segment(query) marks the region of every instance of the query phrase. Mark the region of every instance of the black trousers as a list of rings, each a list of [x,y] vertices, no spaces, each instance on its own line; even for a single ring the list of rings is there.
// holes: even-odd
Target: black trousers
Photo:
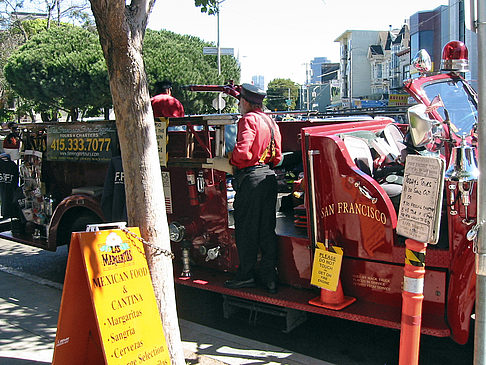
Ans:
[[[265,283],[276,280],[277,248],[277,239],[275,231],[276,218],[277,183],[275,173],[266,165],[245,172],[241,171],[236,175],[236,192],[234,204],[234,213],[236,242],[239,258],[239,266],[236,277],[237,280],[247,280],[257,275],[257,261],[259,250],[261,254],[261,259],[259,265],[259,278]]]

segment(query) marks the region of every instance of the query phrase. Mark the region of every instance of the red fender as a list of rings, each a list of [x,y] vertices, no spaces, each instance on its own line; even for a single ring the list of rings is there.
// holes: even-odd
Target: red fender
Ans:
[[[100,205],[99,201],[92,196],[88,195],[80,194],[74,194],[76,195],[71,195],[62,200],[57,206],[53,213],[49,226],[48,243],[48,250],[55,250],[57,246],[57,234],[60,222],[61,222],[64,215],[71,209],[77,207],[81,207],[92,212],[100,217],[103,217],[103,214]]]
[[[470,330],[471,315],[475,304],[475,288],[476,284],[475,263],[475,255],[472,249],[472,242],[464,240],[455,253],[451,268],[447,304],[447,318],[450,326],[452,339],[459,344],[464,344],[468,341]]]

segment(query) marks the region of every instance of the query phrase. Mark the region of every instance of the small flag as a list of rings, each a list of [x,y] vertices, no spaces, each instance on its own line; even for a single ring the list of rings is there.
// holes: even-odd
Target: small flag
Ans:
[[[432,112],[436,110],[440,107],[445,107],[440,95],[437,95],[432,101],[430,105],[426,108],[426,112],[428,113]]]

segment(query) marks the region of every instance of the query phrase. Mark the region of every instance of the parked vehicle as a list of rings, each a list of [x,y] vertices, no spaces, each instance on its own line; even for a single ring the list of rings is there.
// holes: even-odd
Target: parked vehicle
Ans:
[[[288,331],[292,328],[291,309],[400,329],[405,241],[396,231],[405,158],[407,154],[433,155],[445,160],[448,167],[444,187],[439,238],[437,244],[428,246],[421,333],[452,338],[463,345],[468,339],[475,298],[474,242],[466,239],[476,223],[476,192],[477,168],[475,164],[477,113],[477,94],[462,76],[467,60],[467,51],[461,42],[452,42],[443,49],[447,73],[425,76],[407,81],[405,88],[424,110],[409,110],[409,125],[385,116],[309,117],[304,120],[280,121],[285,160],[276,169],[279,180],[279,210],[277,219],[279,288],[278,294],[269,294],[261,288],[235,290],[224,288],[223,284],[237,268],[238,260],[233,228],[231,176],[214,168],[216,159],[225,154],[225,132],[238,120],[236,115],[206,115],[170,119],[170,125],[182,127],[168,130],[167,161],[162,170],[172,249],[177,256],[174,262],[176,283],[221,293],[226,296],[225,307],[263,304],[260,310],[275,313],[280,307],[287,318]],[[1,237],[53,250],[59,245],[68,243],[71,231],[82,230],[87,223],[98,223],[104,220],[99,203],[108,162],[118,149],[114,122],[23,125],[24,152],[20,167],[23,195],[18,201],[21,213],[2,225]],[[345,295],[356,299],[339,310],[313,299],[321,295],[321,289],[310,284],[315,246],[319,243],[342,249],[343,257],[340,279]],[[238,97],[238,85],[213,87],[190,87],[196,91],[222,91]],[[415,60],[416,65],[426,65],[426,55]]]

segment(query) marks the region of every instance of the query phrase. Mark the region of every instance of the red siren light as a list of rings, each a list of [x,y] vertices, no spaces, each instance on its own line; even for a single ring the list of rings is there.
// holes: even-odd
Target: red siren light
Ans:
[[[465,72],[469,72],[468,50],[466,46],[463,42],[459,41],[451,41],[445,45],[442,52],[442,56],[441,69],[442,71]]]

